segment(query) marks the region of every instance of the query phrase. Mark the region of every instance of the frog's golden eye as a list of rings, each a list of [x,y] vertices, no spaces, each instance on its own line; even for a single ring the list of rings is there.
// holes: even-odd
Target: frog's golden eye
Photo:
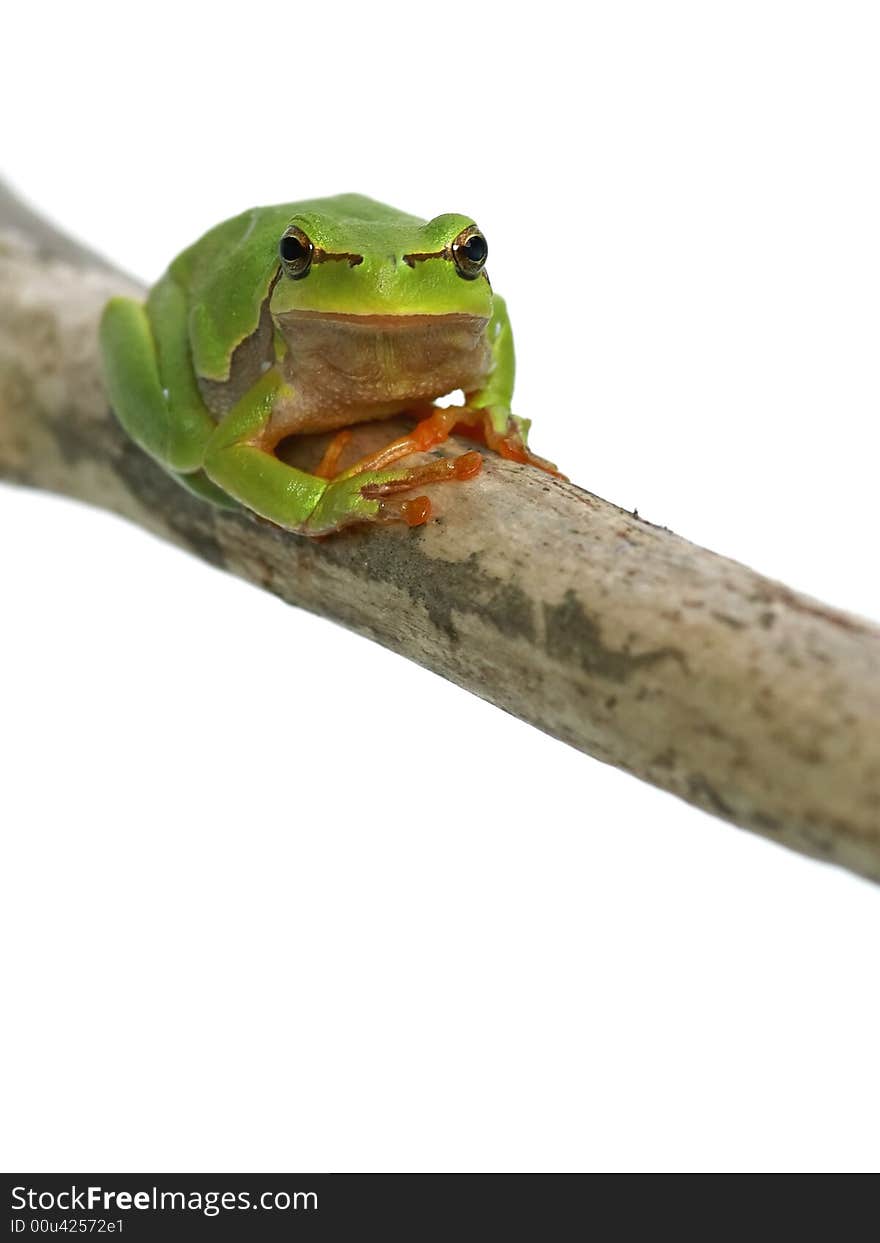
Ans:
[[[314,254],[314,248],[313,244],[304,231],[294,225],[286,230],[279,243],[279,255],[286,275],[294,279],[299,279],[306,276],[311,266]]]
[[[452,256],[459,275],[468,280],[476,279],[483,270],[488,254],[488,247],[485,237],[476,226],[469,226],[456,237],[451,246]]]

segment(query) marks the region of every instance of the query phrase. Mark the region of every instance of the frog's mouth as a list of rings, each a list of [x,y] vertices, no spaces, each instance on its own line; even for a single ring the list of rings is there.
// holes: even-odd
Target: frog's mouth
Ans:
[[[295,325],[339,323],[376,331],[389,331],[401,329],[418,329],[450,327],[468,328],[478,334],[488,326],[488,318],[463,312],[433,313],[417,313],[361,314],[345,312],[302,310],[288,310],[277,315],[280,325]]]

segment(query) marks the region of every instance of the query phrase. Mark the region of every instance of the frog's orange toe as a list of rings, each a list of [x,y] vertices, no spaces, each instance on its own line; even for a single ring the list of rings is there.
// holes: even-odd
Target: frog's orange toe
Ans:
[[[492,447],[504,458],[522,464],[531,465],[563,481],[567,481],[567,476],[561,473],[554,464],[532,453],[516,434],[499,438],[490,442]]]
[[[483,460],[480,453],[472,450],[453,459],[445,459],[453,463],[455,479],[466,480],[474,477],[481,472]]]
[[[402,522],[411,527],[423,525],[429,520],[432,512],[431,502],[427,496],[419,496],[414,498],[407,498],[383,497],[378,499],[376,513],[373,521],[384,524],[389,523]]]
[[[352,438],[352,430],[346,428],[338,432],[331,440],[327,446],[321,461],[316,468],[314,473],[321,478],[332,479],[337,472],[338,463],[343,451]]]
[[[533,466],[563,481],[568,481],[568,477],[558,470],[555,465],[546,459],[532,453],[528,449],[518,448],[509,454],[503,454],[518,462]]]
[[[430,499],[424,495],[401,502],[403,520],[411,527],[422,525],[428,521],[432,512],[432,507]]]

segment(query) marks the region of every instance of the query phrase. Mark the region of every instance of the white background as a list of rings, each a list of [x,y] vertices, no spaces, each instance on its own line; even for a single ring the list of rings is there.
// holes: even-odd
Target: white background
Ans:
[[[10,1170],[876,1169],[877,1163],[880,893],[868,884],[737,831],[581,755],[363,640],[282,604],[103,513],[41,495],[1,488],[3,942],[7,959],[1,1165]],[[23,194],[93,246],[148,280],[207,226],[250,205],[355,189],[427,216],[451,209],[472,213],[490,238],[492,282],[509,300],[520,355],[516,409],[536,420],[532,443],[592,490],[835,604],[880,619],[876,505],[880,392],[880,40],[876,5],[848,3],[393,4],[18,6],[4,21],[2,171]]]

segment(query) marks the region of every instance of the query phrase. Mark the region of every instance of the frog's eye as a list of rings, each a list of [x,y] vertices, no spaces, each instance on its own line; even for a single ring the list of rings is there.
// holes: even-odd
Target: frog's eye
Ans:
[[[292,226],[286,230],[279,243],[279,254],[285,273],[293,279],[299,279],[307,275],[311,265],[314,253],[314,245],[300,227]]]
[[[468,280],[477,278],[483,270],[488,254],[488,247],[485,237],[476,226],[469,226],[456,237],[451,246],[452,254],[459,275]]]

